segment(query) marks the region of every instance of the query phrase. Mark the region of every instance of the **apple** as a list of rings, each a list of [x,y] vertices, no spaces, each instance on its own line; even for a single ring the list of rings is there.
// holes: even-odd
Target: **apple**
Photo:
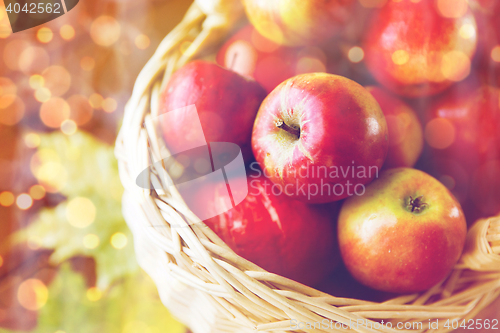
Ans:
[[[311,205],[293,200],[277,192],[272,183],[262,175],[254,174],[249,177],[234,177],[230,182],[232,197],[244,196],[248,185],[248,194],[242,202],[234,206],[226,199],[227,193],[226,183],[210,183],[198,190],[196,196],[188,199],[188,205],[196,205],[198,210],[202,207],[211,217],[210,211],[217,212],[225,210],[226,212],[204,221],[225,243],[239,255],[266,270],[311,286],[319,282],[336,267],[340,260],[337,243],[336,228],[337,204]]]
[[[456,86],[438,99],[429,107],[425,117],[425,139],[429,150],[427,162],[424,166],[426,170],[438,179],[443,181],[461,201],[471,224],[477,218],[493,215],[500,212],[500,89],[492,86],[471,84],[467,82]]]
[[[240,30],[223,45],[217,54],[216,60],[219,65],[230,69],[240,74],[252,77],[264,87],[269,94],[276,86],[285,80],[299,74],[310,72],[325,72],[327,66],[326,61],[327,57],[321,49],[316,47],[287,47],[274,42],[264,37],[256,31],[252,25],[247,25]]]
[[[493,15],[498,8],[499,8],[497,0],[468,0],[470,5],[472,9],[482,14]]]
[[[413,167],[422,152],[424,143],[422,126],[415,111],[408,105],[400,99],[379,87],[373,86],[365,87],[378,102],[385,117],[387,124],[389,135],[389,146],[388,153],[383,168],[406,167]]]
[[[479,34],[478,39],[478,48],[475,65],[483,80],[486,83],[498,86],[500,83],[500,24],[498,17],[500,14],[500,4],[497,0],[493,3],[485,3],[484,6],[489,9],[485,10],[478,10],[475,14],[478,25]]]
[[[462,0],[456,2],[431,0],[419,1],[402,0],[402,1],[389,1],[380,9],[376,10],[370,22],[367,27],[363,45],[367,67],[377,80],[383,85],[392,91],[403,96],[413,97],[434,95],[444,90],[454,82],[460,81],[467,77],[470,71],[472,57],[476,51],[477,31],[477,26],[473,15],[468,8],[467,3]]]
[[[160,97],[160,113],[165,113],[192,105],[196,106],[197,111],[206,142],[229,142],[237,144],[242,148],[245,158],[249,155],[246,151],[250,152],[250,144],[253,122],[259,107],[267,92],[255,80],[240,75],[211,62],[198,60],[187,64],[173,74]],[[198,140],[201,133],[193,133],[198,129],[193,127],[191,119],[177,112],[175,116],[170,116],[168,120],[160,123],[163,130],[165,140],[168,147],[175,151],[181,151],[188,140]]]
[[[256,159],[268,177],[275,183],[283,187],[284,193],[298,200],[314,203],[337,201],[355,193],[364,192],[364,186],[377,176],[387,154],[388,146],[388,131],[384,116],[377,102],[369,92],[356,82],[340,76],[322,73],[300,74],[283,82],[265,98],[260,108],[255,121],[252,137],[252,148]]]
[[[343,26],[350,18],[353,5],[356,0],[334,0],[324,1],[312,0],[308,1],[298,0],[244,0],[243,3],[248,17],[253,26],[265,37],[279,44],[294,46],[319,44],[340,32]]]
[[[467,229],[466,222],[460,205],[447,188],[437,180],[422,171],[409,168],[396,168],[384,171],[380,177],[368,186],[364,195],[350,197],[343,203],[338,222],[338,233],[341,255],[347,268],[354,278],[363,284],[378,290],[402,293],[411,293],[426,290],[445,278],[449,273],[461,255],[465,241]]]

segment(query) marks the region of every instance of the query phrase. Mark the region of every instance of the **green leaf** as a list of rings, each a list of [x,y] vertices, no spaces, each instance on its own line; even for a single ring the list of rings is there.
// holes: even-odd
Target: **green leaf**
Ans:
[[[96,262],[97,286],[104,291],[117,279],[138,271],[132,239],[132,235],[121,214],[121,198],[123,191],[119,178],[117,164],[112,147],[95,139],[90,135],[79,131],[70,136],[55,132],[50,134],[40,134],[41,143],[31,165],[33,172],[40,182],[50,188],[56,188],[68,199],[56,207],[42,209],[33,223],[15,236],[16,240],[33,242],[44,248],[55,249],[50,261],[59,264],[71,257],[78,255],[93,256]],[[118,234],[114,247],[111,243],[112,237]]]
[[[61,267],[59,273],[49,288],[47,303],[39,310],[38,326],[32,333],[52,333],[60,331],[67,333],[99,333],[103,332],[110,333],[158,333],[162,332],[177,333],[185,333],[185,327],[174,319],[160,301],[153,281],[142,271],[109,288],[98,300],[92,301],[88,298],[86,286],[83,277],[79,274],[72,271],[69,264],[65,263]],[[0,329],[0,333],[9,331]]]

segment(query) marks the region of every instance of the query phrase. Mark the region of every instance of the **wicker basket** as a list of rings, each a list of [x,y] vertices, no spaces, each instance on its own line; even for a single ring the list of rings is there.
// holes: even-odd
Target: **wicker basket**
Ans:
[[[237,25],[244,20],[242,7],[238,0],[202,0],[193,4],[182,21],[163,41],[156,52],[139,75],[131,98],[126,106],[123,124],[116,143],[116,155],[119,161],[120,178],[126,190],[123,199],[123,211],[127,222],[134,235],[135,248],[139,264],[155,281],[162,301],[169,310],[195,333],[218,332],[292,331],[297,332],[325,332],[340,331],[381,332],[399,331],[396,323],[408,323],[417,332],[435,331],[439,332],[452,331],[453,321],[472,318],[500,294],[500,216],[478,221],[469,232],[465,250],[459,262],[447,279],[423,293],[400,296],[381,303],[332,296],[268,272],[238,256],[190,211],[177,191],[166,186],[152,190],[143,189],[136,185],[136,177],[145,169],[168,154],[153,120],[158,114],[158,95],[164,85],[174,71],[191,59],[209,56]],[[163,185],[160,175],[166,173],[157,162],[147,178]],[[428,327],[439,319],[439,328]],[[316,327],[307,329],[306,322]]]

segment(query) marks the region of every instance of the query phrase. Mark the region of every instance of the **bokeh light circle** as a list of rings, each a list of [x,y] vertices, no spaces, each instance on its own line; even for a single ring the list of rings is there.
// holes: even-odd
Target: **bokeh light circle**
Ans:
[[[69,72],[64,67],[60,66],[51,66],[42,71],[42,76],[44,80],[44,87],[50,90],[52,96],[61,96],[69,90],[71,83],[71,76]]]
[[[81,125],[85,124],[91,120],[93,115],[93,109],[89,101],[85,96],[76,94],[67,99],[67,103],[69,104],[70,108],[70,119],[74,121],[77,125]]]
[[[97,93],[94,93],[90,95],[89,100],[91,106],[95,109],[99,109],[102,107],[102,103],[104,100],[104,99],[101,95]]]
[[[23,193],[16,198],[16,203],[18,207],[22,210],[26,210],[30,208],[32,206],[33,202],[33,200],[29,194]]]
[[[0,77],[0,110],[5,108],[11,105],[15,100],[17,92],[17,88],[15,84],[14,84],[12,80],[6,77]]]
[[[87,234],[83,239],[83,244],[85,248],[92,249],[96,248],[99,245],[100,241],[99,237],[97,235],[93,234]]]
[[[22,306],[28,310],[34,311],[38,310],[44,306],[47,302],[49,293],[47,288],[43,282],[37,279],[27,279],[20,284],[18,288],[17,294],[17,298],[19,302]]]
[[[39,75],[40,74],[36,74],[29,77],[29,84],[32,89],[38,89],[43,87],[45,82],[43,76]]]
[[[40,112],[40,117],[43,123],[47,126],[53,128],[59,128],[64,120],[68,119],[70,115],[70,108],[68,104],[64,99],[57,97],[53,97],[41,105]]]
[[[362,61],[364,57],[364,52],[362,48],[358,46],[353,46],[355,47],[350,48],[348,52],[348,58],[351,62],[356,63],[358,63]]]
[[[117,108],[117,102],[115,99],[111,98],[105,98],[101,104],[102,108],[105,112],[110,113],[114,112]]]
[[[3,53],[3,59],[6,66],[11,70],[20,70],[19,65],[19,59],[24,50],[31,45],[28,41],[19,39],[20,40],[15,40],[8,42],[5,46]]]
[[[53,149],[41,148],[31,157],[30,166],[31,171],[41,185],[43,185],[46,191],[52,193],[58,192],[66,185],[67,177],[67,172],[63,165],[60,162],[59,156]]]
[[[141,34],[136,37],[134,41],[137,48],[142,50],[148,48],[150,44],[150,40],[148,36],[143,34]]]
[[[29,193],[32,198],[36,200],[40,200],[40,199],[44,198],[44,197],[46,193],[45,188],[42,186],[37,184],[35,185],[34,185],[30,188]]]
[[[0,205],[7,207],[11,206],[15,201],[15,197],[12,192],[8,191],[2,191],[4,192],[0,193]]]
[[[41,88],[36,89],[34,95],[35,98],[38,102],[43,103],[48,101],[52,96],[51,91],[47,88],[43,87],[39,87]]]
[[[29,148],[36,148],[40,145],[41,141],[41,139],[39,135],[35,133],[27,133],[24,137],[24,141],[26,146]]]
[[[443,55],[441,66],[441,71],[444,76],[449,80],[457,82],[462,80],[466,78],[470,74],[471,64],[470,58],[463,52],[457,50],[453,50]]]
[[[393,62],[397,65],[402,65],[406,64],[409,60],[409,55],[407,51],[405,50],[398,50],[394,52],[391,57]]]
[[[117,249],[121,249],[125,247],[127,244],[128,240],[126,235],[120,232],[116,232],[118,233],[113,234],[110,240],[111,245],[115,248]]]
[[[83,197],[77,197],[69,201],[66,208],[66,217],[69,223],[73,226],[77,228],[85,228],[94,222],[96,215],[96,208],[94,204],[90,199]]]
[[[450,18],[459,18],[463,16],[467,13],[468,7],[467,0],[437,0],[438,11],[443,17]]]
[[[69,40],[73,39],[75,35],[75,31],[73,27],[70,25],[66,24],[61,27],[59,32],[61,37],[65,40]]]
[[[98,301],[102,296],[102,291],[97,287],[92,287],[88,289],[86,293],[87,298],[91,301],[94,302]]]
[[[111,16],[104,15],[97,18],[92,22],[90,30],[90,34],[92,39],[96,44],[101,46],[108,47],[112,45],[117,42],[120,36],[121,32],[121,28],[119,23]]]
[[[53,39],[53,35],[54,35],[51,29],[47,27],[43,27],[39,29],[38,30],[36,35],[38,40],[42,43],[48,43]]]
[[[50,60],[49,56],[47,52],[44,48],[40,47],[29,46],[22,51],[18,59],[18,67],[24,74],[28,75],[40,73],[49,66]]]
[[[76,123],[72,120],[68,119],[62,122],[60,127],[62,132],[67,135],[71,135],[75,134],[78,129],[78,127]]]
[[[426,124],[424,134],[426,142],[432,147],[438,149],[444,149],[450,146],[454,142],[455,138],[455,133],[456,131],[454,126],[449,120],[442,118],[437,118],[430,121]]]

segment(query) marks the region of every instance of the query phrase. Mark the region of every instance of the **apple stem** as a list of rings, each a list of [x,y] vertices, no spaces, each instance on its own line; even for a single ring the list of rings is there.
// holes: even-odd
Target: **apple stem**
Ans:
[[[412,212],[420,213],[428,204],[423,201],[423,196],[419,196],[414,199],[411,195],[409,198],[409,200],[406,208]]]
[[[275,123],[276,127],[282,129],[298,138],[300,138],[300,130],[290,126],[284,123],[284,121],[280,119],[278,119]]]

